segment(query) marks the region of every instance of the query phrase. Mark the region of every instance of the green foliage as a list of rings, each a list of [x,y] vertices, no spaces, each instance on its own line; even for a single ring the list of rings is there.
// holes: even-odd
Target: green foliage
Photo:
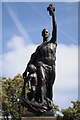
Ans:
[[[58,106],[54,104],[54,101],[52,99],[53,106],[53,110],[52,110],[54,114],[55,116],[59,110]]]
[[[78,101],[74,102],[72,101],[73,106],[71,107],[69,107],[66,109],[61,110],[61,112],[63,115],[64,116],[57,115],[57,120],[80,120],[80,102]]]
[[[5,120],[5,116],[7,120],[8,120],[8,117],[11,116],[12,120],[20,120],[21,114],[26,110],[22,107],[21,102],[21,94],[24,80],[23,79],[21,75],[19,73],[18,75],[13,78],[14,79],[8,78],[10,79],[6,79],[4,80],[6,81],[2,80],[2,113]],[[26,91],[28,91],[27,89]]]

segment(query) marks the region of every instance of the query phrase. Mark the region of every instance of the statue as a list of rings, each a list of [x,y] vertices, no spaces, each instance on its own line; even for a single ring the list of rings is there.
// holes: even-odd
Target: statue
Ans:
[[[56,53],[56,49],[57,45],[56,41],[57,33],[57,28],[56,21],[54,13],[55,12],[55,8],[51,3],[47,9],[47,12],[48,10],[51,17],[52,15],[52,19],[53,27],[52,36],[51,40],[48,39],[50,34],[49,30],[47,29],[43,29],[42,34],[43,39],[43,43],[37,47],[36,51],[32,54],[30,60],[27,65],[25,72],[23,73],[24,83],[24,84],[21,96],[22,100],[22,104],[29,110],[27,111],[33,112],[33,113],[38,115],[42,114],[47,111],[51,111],[53,109],[52,100],[52,87],[54,83],[55,79],[55,67]],[[26,81],[28,84],[29,91],[27,95],[27,100],[25,100],[25,87]]]

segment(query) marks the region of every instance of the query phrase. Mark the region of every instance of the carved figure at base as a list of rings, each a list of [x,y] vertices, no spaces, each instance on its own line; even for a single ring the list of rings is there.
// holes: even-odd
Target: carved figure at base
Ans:
[[[30,101],[33,100],[35,100],[36,89],[37,85],[37,72],[36,74],[37,70],[36,67],[32,64],[30,64],[27,69],[27,72],[29,72],[26,79],[27,80],[29,92],[28,92],[27,96]]]
[[[50,35],[50,33],[48,29],[46,29],[46,28],[42,30],[43,43],[37,47],[36,51],[32,54],[30,60],[27,65],[25,72],[23,73],[24,83],[23,89],[22,92],[22,102],[24,106],[28,108],[28,110],[34,113],[35,114],[40,114],[46,112],[44,111],[48,111],[52,110],[53,107],[52,102],[52,96],[53,94],[52,89],[55,79],[55,67],[56,53],[56,49],[57,45],[56,41],[57,33],[57,28],[56,21],[54,13],[55,9],[53,5],[51,3],[47,9],[48,10],[50,15],[52,18],[53,27],[52,36],[51,40],[48,39]],[[28,98],[29,99],[25,100],[25,85],[27,81],[28,83],[29,92],[28,94]]]

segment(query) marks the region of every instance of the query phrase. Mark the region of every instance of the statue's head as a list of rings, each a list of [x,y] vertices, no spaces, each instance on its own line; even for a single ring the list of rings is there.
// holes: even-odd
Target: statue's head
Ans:
[[[43,28],[42,33],[43,38],[47,38],[50,36],[50,33],[48,29],[44,29]],[[46,40],[47,39],[45,39],[45,40]]]
[[[37,71],[36,67],[32,64],[31,63],[28,67],[28,72],[31,73],[35,73]]]

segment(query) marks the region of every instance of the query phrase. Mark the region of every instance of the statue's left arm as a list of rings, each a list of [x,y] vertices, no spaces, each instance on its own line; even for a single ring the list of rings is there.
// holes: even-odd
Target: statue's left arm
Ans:
[[[28,66],[31,64],[34,64],[36,60],[39,55],[39,45],[36,50],[31,56],[30,60],[27,65],[26,69],[23,74],[23,78],[25,79],[27,75]]]

